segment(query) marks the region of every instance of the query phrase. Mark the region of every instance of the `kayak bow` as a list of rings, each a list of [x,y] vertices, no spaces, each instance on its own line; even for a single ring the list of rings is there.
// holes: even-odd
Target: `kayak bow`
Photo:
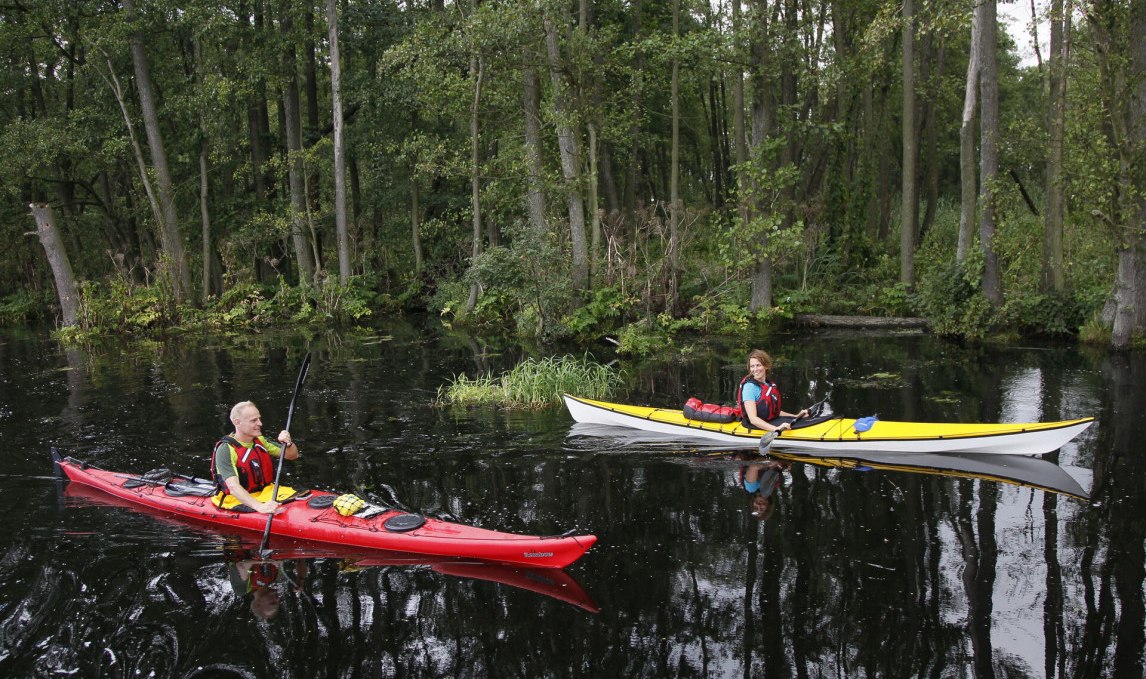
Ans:
[[[563,568],[580,558],[598,539],[593,535],[532,536],[506,533],[410,514],[393,509],[365,518],[341,515],[327,502],[314,502],[319,508],[311,507],[309,501],[293,501],[283,505],[273,524],[272,536],[325,543],[342,547],[397,551],[434,556],[468,558],[530,567]],[[138,483],[139,478],[99,469],[70,457],[62,457],[53,449],[53,459],[58,468],[70,481],[89,486],[132,504],[193,520],[262,534],[267,522],[265,514],[218,510],[209,497],[186,492],[186,484]],[[337,495],[322,491],[311,491],[310,498]]]
[[[960,423],[919,423],[876,420],[869,430],[858,426],[856,419],[836,417],[814,419],[782,432],[772,445],[775,449],[838,455],[842,451],[900,453],[956,453],[1038,455],[1057,450],[1084,431],[1094,421],[1092,417],[1057,422],[988,424]],[[563,400],[576,423],[618,426],[684,439],[700,440],[738,448],[756,448],[764,431],[746,428],[738,422],[724,424],[686,419],[682,410],[618,404],[581,398],[565,394]]]

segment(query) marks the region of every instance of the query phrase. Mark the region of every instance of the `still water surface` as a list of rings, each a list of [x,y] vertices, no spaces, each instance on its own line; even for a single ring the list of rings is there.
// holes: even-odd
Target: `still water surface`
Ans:
[[[1142,677],[1146,460],[1143,459],[1146,365],[1142,357],[1058,347],[969,348],[922,336],[822,334],[771,339],[787,410],[826,397],[836,413],[927,421],[1013,421],[1098,416],[1097,424],[1057,454],[1057,461],[1092,494],[1091,502],[1009,484],[885,471],[855,471],[794,464],[776,494],[777,509],[763,524],[752,518],[735,461],[696,454],[686,446],[577,435],[563,409],[530,413],[434,407],[435,391],[455,374],[506,370],[523,357],[520,349],[488,345],[415,321],[341,337],[215,337],[112,343],[71,350],[36,334],[0,334],[0,440],[6,461],[0,487],[10,506],[0,533],[0,676],[469,677]],[[567,571],[569,581],[518,572],[516,581],[425,564],[354,561],[349,555],[292,553],[281,561],[269,618],[233,574],[248,555],[239,539],[107,505],[58,486],[51,474],[50,446],[108,469],[139,472],[162,466],[204,475],[210,446],[225,431],[228,406],[247,397],[259,402],[267,431],[281,429],[300,361],[309,345],[314,361],[291,427],[304,456],[284,471],[284,483],[349,492],[440,517],[515,532],[552,535],[573,528],[599,535],[599,543]],[[622,360],[626,383],[617,400],[677,407],[689,396],[725,401],[740,377],[746,346],[705,346],[681,360],[639,364]]]

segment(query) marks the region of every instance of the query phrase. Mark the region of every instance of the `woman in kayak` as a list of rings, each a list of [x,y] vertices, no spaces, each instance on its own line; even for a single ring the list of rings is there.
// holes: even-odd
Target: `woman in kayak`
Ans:
[[[770,431],[780,431],[792,428],[789,421],[775,426],[768,421],[782,417],[799,418],[809,415],[806,409],[794,414],[781,410],[781,396],[779,388],[766,376],[772,365],[772,358],[761,349],[754,349],[749,353],[747,366],[749,373],[741,382],[737,392],[737,399],[742,415],[741,421],[745,427]]]
[[[270,496],[275,478],[274,458],[282,454],[288,461],[299,458],[299,449],[285,429],[276,437],[281,446],[272,443],[262,436],[261,414],[253,402],[245,401],[237,404],[231,409],[230,418],[235,428],[233,433],[218,442],[214,450],[212,462],[213,475],[219,491],[215,498],[216,507],[231,509],[240,504],[262,513],[272,513],[281,505]],[[293,495],[294,490],[280,486],[279,499]]]
[[[766,463],[760,463],[747,465],[740,467],[740,487],[750,495],[749,503],[751,515],[757,520],[762,522],[768,519],[775,510],[774,493],[782,484],[782,472],[791,465],[773,460]]]

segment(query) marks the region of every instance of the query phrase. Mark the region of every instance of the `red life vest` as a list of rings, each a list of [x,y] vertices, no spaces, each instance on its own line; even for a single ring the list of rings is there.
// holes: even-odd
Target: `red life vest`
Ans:
[[[741,423],[748,428],[756,428],[749,420],[748,415],[744,409],[742,393],[743,386],[749,383],[757,385],[761,390],[761,394],[756,403],[757,416],[766,421],[770,421],[779,417],[781,412],[781,396],[780,391],[776,385],[767,379],[762,383],[749,375],[742,379],[736,390],[737,407],[741,410]]]
[[[264,562],[255,565],[251,568],[249,580],[250,589],[253,590],[268,586],[275,583],[278,578],[278,568],[274,563]]]
[[[224,436],[219,443],[225,443],[235,450],[234,464],[240,484],[246,490],[255,492],[274,482],[274,462],[266,447],[262,437],[257,437],[250,447],[245,447],[231,436]],[[211,471],[217,487],[224,493],[228,492],[223,478],[219,476],[215,468],[214,453],[211,462]]]

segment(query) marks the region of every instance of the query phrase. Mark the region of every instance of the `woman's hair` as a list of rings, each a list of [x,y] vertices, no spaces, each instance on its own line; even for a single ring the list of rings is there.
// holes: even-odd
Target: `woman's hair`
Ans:
[[[758,349],[752,349],[748,355],[747,363],[750,363],[753,358],[757,359],[766,369],[771,369],[772,365],[772,360],[769,354],[762,350]]]

